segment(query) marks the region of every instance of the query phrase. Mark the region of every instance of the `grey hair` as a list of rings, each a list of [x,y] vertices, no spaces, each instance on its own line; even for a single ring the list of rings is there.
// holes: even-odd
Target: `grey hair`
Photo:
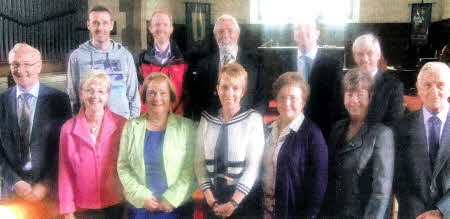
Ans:
[[[450,75],[450,69],[448,65],[442,62],[428,62],[422,67],[417,77],[417,83],[420,81],[423,76],[425,72],[438,72],[441,74],[446,75],[447,80],[448,79]],[[450,81],[446,81],[449,82],[450,84]]]
[[[379,54],[381,54],[381,50],[380,43],[378,39],[375,35],[371,34],[367,34],[357,37],[355,40],[352,47],[352,51],[354,54],[356,50],[364,46],[370,46],[374,48]]]
[[[31,52],[36,53],[37,56],[38,54],[39,60],[42,60],[41,54],[39,50],[33,47],[26,43],[16,43],[13,48],[9,51],[8,56],[8,62],[11,62],[12,57],[16,55],[14,54],[20,49],[26,49],[24,48],[31,50]]]
[[[348,73],[347,72],[342,80],[342,91],[343,93],[348,92],[352,92],[360,88],[368,91],[369,96],[372,96],[373,92],[374,81],[373,81],[372,77],[368,74],[363,73],[360,69],[356,68],[355,69],[351,69]]]
[[[217,25],[220,21],[227,20],[232,20],[232,21],[236,28],[239,33],[240,33],[240,28],[237,21],[236,20],[233,16],[226,14],[224,14],[217,18],[214,26],[213,32],[216,33],[217,29]]]

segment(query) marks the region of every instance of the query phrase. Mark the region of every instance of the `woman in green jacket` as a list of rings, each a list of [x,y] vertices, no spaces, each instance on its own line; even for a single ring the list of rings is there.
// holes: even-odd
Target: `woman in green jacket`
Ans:
[[[124,189],[124,194],[126,198],[132,205],[129,210],[128,218],[181,218],[192,217],[193,212],[192,205],[187,204],[196,188],[193,165],[195,134],[196,128],[191,120],[176,115],[171,112],[171,104],[176,103],[176,96],[174,88],[170,80],[166,75],[156,73],[148,76],[144,82],[142,89],[142,101],[149,111],[144,115],[128,121],[123,131],[120,146],[118,165],[118,174]]]

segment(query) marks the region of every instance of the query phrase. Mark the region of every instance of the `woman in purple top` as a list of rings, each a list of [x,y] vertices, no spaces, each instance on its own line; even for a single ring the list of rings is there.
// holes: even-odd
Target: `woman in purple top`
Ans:
[[[289,72],[281,75],[273,84],[273,89],[277,104],[277,109],[280,115],[279,118],[269,125],[270,133],[267,138],[264,165],[264,192],[265,218],[281,218],[304,217],[313,218],[318,215],[327,185],[328,156],[327,147],[320,129],[310,120],[303,115],[303,108],[309,93],[309,88],[303,77],[296,72]]]

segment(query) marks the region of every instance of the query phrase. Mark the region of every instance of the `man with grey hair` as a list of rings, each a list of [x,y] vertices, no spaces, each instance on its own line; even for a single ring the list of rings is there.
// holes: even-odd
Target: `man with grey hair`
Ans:
[[[396,121],[400,120],[403,116],[404,112],[403,101],[403,85],[400,81],[396,79],[390,74],[383,72],[385,68],[379,41],[373,34],[368,34],[357,37],[353,44],[352,49],[354,59],[358,67],[362,72],[370,75],[375,81],[372,99],[367,116],[367,120],[372,123],[380,122],[390,126],[394,125]]]
[[[56,202],[56,185],[59,133],[61,126],[71,115],[69,99],[68,95],[60,91],[40,83],[39,78],[42,66],[41,54],[38,50],[24,43],[17,43],[9,53],[8,60],[10,65],[11,73],[16,85],[0,94],[0,167],[1,195],[0,200],[13,200],[21,202],[26,209],[40,203],[45,203],[53,198]],[[41,215],[27,215],[28,218],[48,218]]]
[[[406,116],[399,123],[397,127],[396,158],[396,165],[394,189],[399,204],[398,219],[409,218],[427,219],[436,218],[450,218],[450,123],[449,104],[447,100],[450,95],[450,69],[446,64],[438,62],[429,62],[424,65],[419,73],[416,85],[417,86],[418,94],[423,104],[422,109]]]
[[[342,67],[342,63],[324,52],[319,50],[318,43],[320,31],[315,20],[310,19],[308,20],[298,20],[294,26],[294,38],[297,44],[297,56],[292,60],[284,60],[282,63],[282,72],[294,71],[303,76],[310,86],[310,95],[305,106],[304,113],[321,128],[323,135],[327,138],[331,129],[335,122],[341,119],[346,115],[342,97],[341,84],[343,76]]]
[[[241,101],[242,108],[252,108],[264,114],[267,106],[266,91],[264,87],[264,81],[262,67],[255,52],[246,51],[237,45],[240,34],[240,28],[235,18],[229,15],[222,15],[217,20],[214,27],[214,35],[218,48],[213,53],[198,61],[196,65],[190,66],[188,78],[186,76],[186,85],[190,98],[189,104],[185,108],[185,115],[191,117],[195,120],[199,120],[201,112],[205,110],[214,110],[218,108],[220,104],[216,89],[219,70],[225,65],[231,63],[236,62],[242,65],[248,74],[248,79],[247,90]]]

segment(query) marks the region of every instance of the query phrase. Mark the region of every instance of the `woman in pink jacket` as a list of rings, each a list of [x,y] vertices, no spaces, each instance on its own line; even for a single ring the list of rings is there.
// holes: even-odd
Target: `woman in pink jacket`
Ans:
[[[111,85],[109,76],[101,72],[91,72],[80,85],[80,100],[82,107],[77,115],[65,123],[61,130],[59,160],[59,210],[67,218],[122,218],[124,208],[121,204],[123,200],[122,189],[117,173],[116,167],[121,133],[126,119],[110,111],[107,106]]]

